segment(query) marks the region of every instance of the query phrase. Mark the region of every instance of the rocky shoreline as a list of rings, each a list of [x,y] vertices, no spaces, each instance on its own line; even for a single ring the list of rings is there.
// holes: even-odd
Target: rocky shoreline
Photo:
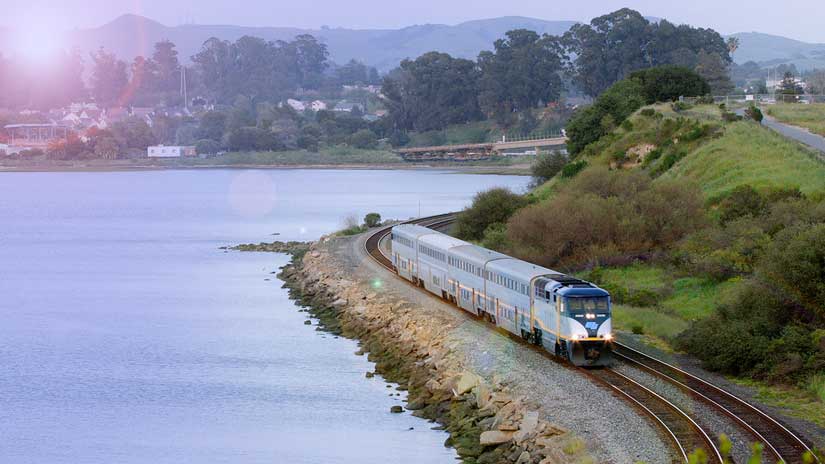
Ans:
[[[465,464],[499,463],[538,464],[593,462],[583,440],[561,427],[544,420],[525,398],[515,395],[494,376],[487,378],[471,369],[470,364],[448,340],[447,329],[436,320],[423,317],[411,305],[385,301],[373,289],[354,280],[336,265],[322,239],[293,254],[293,261],[283,268],[279,275],[294,300],[307,307],[312,315],[319,319],[321,328],[333,333],[359,340],[361,348],[356,354],[367,354],[370,360],[376,363],[375,373],[369,372],[367,376],[379,374],[408,391],[407,409],[415,415],[435,422],[451,435],[444,445],[454,447]]]
[[[221,247],[218,249],[225,250],[248,252],[272,252],[289,254],[295,256],[302,256],[310,247],[310,242],[292,241],[285,242],[281,241],[275,241],[273,242],[263,242],[256,244],[241,244],[229,247]]]

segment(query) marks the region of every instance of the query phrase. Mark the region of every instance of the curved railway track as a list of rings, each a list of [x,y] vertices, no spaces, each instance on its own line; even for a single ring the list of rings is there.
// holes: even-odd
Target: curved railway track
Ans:
[[[766,451],[778,461],[789,463],[802,463],[804,455],[811,450],[803,441],[786,427],[748,402],[686,371],[615,341],[614,355],[622,361],[635,366],[672,384],[688,394],[731,418],[758,441],[764,444]],[[689,453],[698,448],[704,448],[710,462],[722,462],[722,458],[714,442],[703,429],[687,414],[671,402],[630,378],[612,369],[581,369],[585,374],[613,390],[634,405],[663,429],[686,463]],[[395,273],[392,263],[381,248],[381,242],[391,234],[391,226],[372,233],[364,243],[365,250],[377,263]],[[433,228],[438,228],[451,224],[455,219],[454,212],[405,222]],[[813,462],[821,462],[815,456]]]
[[[667,381],[692,396],[710,405],[732,419],[748,432],[758,441],[764,444],[766,450],[774,459],[788,463],[803,463],[803,456],[811,450],[802,440],[786,427],[750,403],[698,377],[670,364],[622,344],[615,343],[614,356],[626,362]],[[815,456],[811,455],[815,462],[820,462]]]

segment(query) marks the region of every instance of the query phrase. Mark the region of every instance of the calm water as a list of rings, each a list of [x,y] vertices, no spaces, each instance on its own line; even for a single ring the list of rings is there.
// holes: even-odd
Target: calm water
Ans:
[[[468,203],[473,193],[496,185],[522,189],[528,179],[514,176],[479,176],[432,172],[374,171],[207,171],[84,173],[0,173],[0,463],[317,463],[454,462],[454,452],[441,446],[446,436],[421,419],[387,412],[399,399],[381,378],[365,379],[373,364],[354,354],[356,343],[314,331],[271,274],[287,261],[281,254],[222,253],[218,246],[271,240],[312,239],[340,227],[345,214],[375,211],[396,219],[456,210]]]

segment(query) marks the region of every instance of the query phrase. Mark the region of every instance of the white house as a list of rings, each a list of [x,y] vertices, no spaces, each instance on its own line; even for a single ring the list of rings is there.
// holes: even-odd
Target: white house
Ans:
[[[165,158],[188,157],[193,157],[197,155],[196,150],[194,146],[169,146],[160,145],[156,146],[149,146],[147,150],[148,157],[153,158]]]
[[[310,107],[313,112],[316,112],[327,109],[327,104],[320,100],[316,100],[312,102],[311,101]]]
[[[288,99],[286,103],[289,106],[296,111],[300,112],[305,110],[306,109],[306,105],[302,102],[298,100],[292,99]]]

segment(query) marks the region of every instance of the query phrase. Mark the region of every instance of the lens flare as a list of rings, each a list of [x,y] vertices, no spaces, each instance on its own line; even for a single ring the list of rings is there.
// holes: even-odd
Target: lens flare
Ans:
[[[266,173],[255,171],[244,171],[234,176],[229,185],[228,199],[231,208],[240,215],[247,217],[262,217],[272,212],[275,208],[277,202],[276,187],[271,177]]]

